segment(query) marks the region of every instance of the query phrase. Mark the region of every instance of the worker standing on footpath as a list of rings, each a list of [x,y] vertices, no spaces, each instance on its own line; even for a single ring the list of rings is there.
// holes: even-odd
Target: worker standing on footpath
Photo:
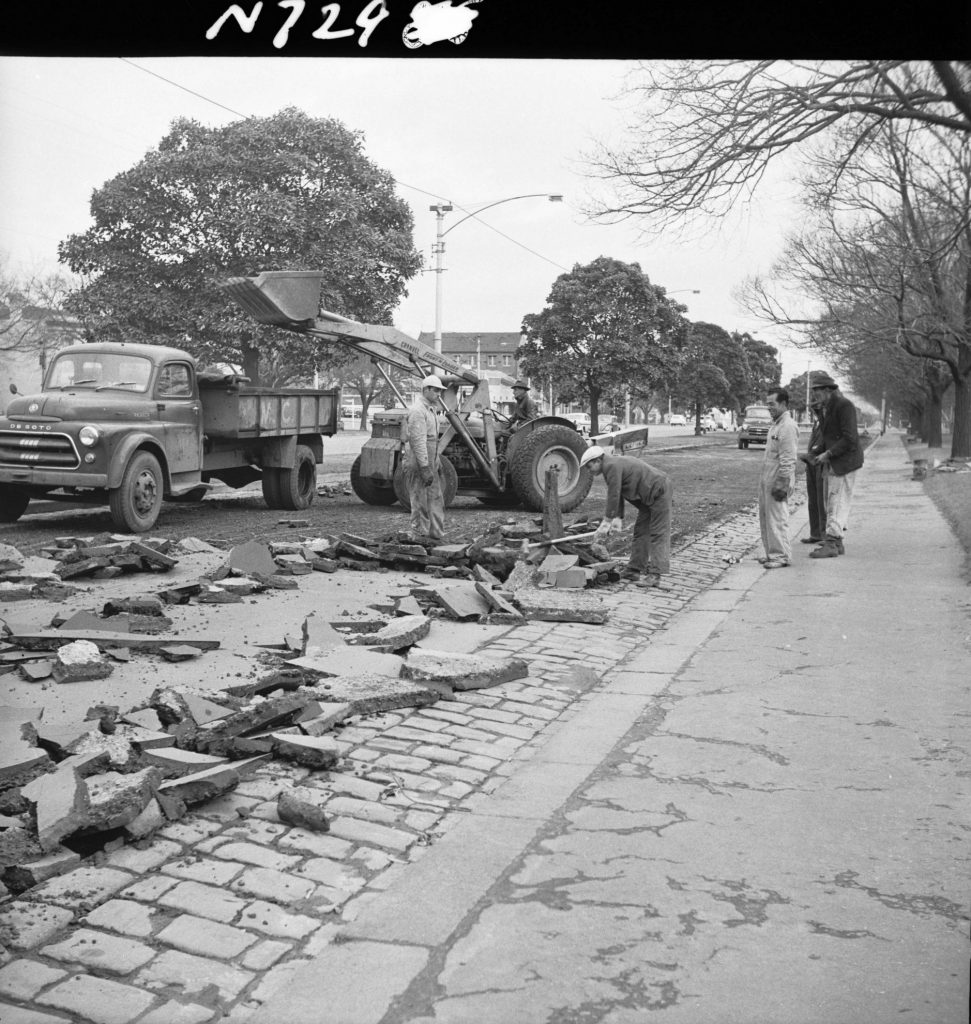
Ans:
[[[439,460],[439,429],[438,412],[440,396],[446,389],[438,375],[430,375],[422,380],[421,396],[409,410],[406,420],[406,443],[403,462],[411,509],[410,532],[414,537],[441,540],[444,534],[444,499],[438,472]]]
[[[584,452],[580,460],[580,466],[588,466],[594,475],[603,474],[608,490],[604,517],[595,537],[601,539],[611,532],[620,532],[623,528],[623,509],[625,500],[639,510],[634,526],[632,548],[627,568],[621,575],[622,579],[631,580],[639,587],[657,587],[661,575],[670,571],[671,525],[671,483],[667,474],[633,456],[609,456],[601,447],[593,445]]]
[[[810,558],[829,558],[844,554],[843,537],[847,527],[853,490],[858,469],[862,467],[864,459],[859,437],[855,407],[852,402],[840,393],[837,383],[827,374],[819,372],[813,375],[811,382],[812,395],[820,402],[823,412],[822,432],[823,450],[815,459],[815,465],[823,467],[826,496],[826,530],[823,543],[810,554]]]
[[[826,504],[825,481],[823,467],[815,462],[816,457],[823,451],[822,426],[822,404],[817,394],[810,397],[809,410],[812,420],[811,432],[806,453],[799,455],[799,459],[804,462],[806,470],[806,481],[809,522],[809,536],[801,539],[802,544],[818,544],[823,541],[826,527]]]
[[[791,562],[791,543],[789,535],[789,498],[794,485],[798,443],[798,428],[789,413],[789,393],[782,388],[768,394],[766,405],[774,422],[768,433],[760,478],[758,506],[762,541],[765,555],[759,559],[766,568],[773,569],[788,566]]]

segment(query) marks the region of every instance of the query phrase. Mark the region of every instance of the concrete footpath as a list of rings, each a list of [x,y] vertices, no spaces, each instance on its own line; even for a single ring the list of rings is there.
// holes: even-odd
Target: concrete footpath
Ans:
[[[969,788],[967,753],[971,745],[971,593],[962,574],[963,552],[910,470],[900,439],[889,434],[870,449],[860,478],[843,558],[810,561],[809,546],[796,543],[792,568],[767,572],[750,557],[734,565],[561,716],[500,786],[469,798],[469,814],[396,878],[250,1018],[253,1024],[595,1024],[734,1022],[741,1024],[952,1024],[968,1020]]]

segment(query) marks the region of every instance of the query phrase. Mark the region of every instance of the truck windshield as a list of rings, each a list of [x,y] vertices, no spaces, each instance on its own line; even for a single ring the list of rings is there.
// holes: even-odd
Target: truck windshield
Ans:
[[[46,390],[63,390],[75,387],[98,389],[115,389],[138,392],[146,392],[153,366],[149,359],[124,353],[94,352],[68,352],[57,355],[49,368],[44,386]]]

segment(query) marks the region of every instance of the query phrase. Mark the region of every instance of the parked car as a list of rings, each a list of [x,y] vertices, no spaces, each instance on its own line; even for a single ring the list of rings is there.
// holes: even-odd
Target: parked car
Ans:
[[[711,415],[701,416],[700,427],[702,433],[712,432],[719,428],[716,422]]]
[[[679,414],[672,414],[669,419],[669,425],[674,426],[679,426],[683,427],[687,425],[686,416]]]
[[[766,444],[769,430],[772,424],[772,418],[767,406],[751,406],[747,409],[739,432],[738,443],[738,449],[747,449],[750,444]]]
[[[562,417],[572,422],[574,426],[580,434],[589,435],[591,430],[591,419],[589,414],[582,412],[564,413]]]

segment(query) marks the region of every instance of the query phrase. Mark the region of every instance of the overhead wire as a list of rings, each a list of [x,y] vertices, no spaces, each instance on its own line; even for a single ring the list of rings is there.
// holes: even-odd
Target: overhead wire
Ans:
[[[461,204],[448,200],[438,194],[391,177],[395,184],[403,188],[407,188],[441,202],[447,202],[476,219],[479,223],[530,254],[566,272],[566,268],[478,217],[476,213]],[[153,71],[127,58],[119,57],[118,59],[134,68],[160,80],[172,86],[237,116],[247,118],[251,116],[228,106],[161,74]]]

